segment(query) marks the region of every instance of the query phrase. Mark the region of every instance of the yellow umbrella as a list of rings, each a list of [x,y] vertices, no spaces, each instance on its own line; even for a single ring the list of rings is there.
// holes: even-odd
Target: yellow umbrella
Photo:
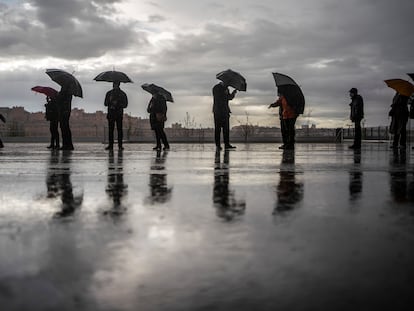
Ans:
[[[407,81],[402,79],[389,79],[391,80],[387,80],[383,81],[387,84],[387,86],[393,89],[399,93],[400,94],[409,97],[414,93],[414,85]]]

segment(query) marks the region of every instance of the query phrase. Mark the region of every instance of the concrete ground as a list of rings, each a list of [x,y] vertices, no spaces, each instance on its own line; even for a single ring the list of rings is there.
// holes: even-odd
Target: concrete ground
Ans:
[[[156,154],[150,145],[127,145],[123,152],[108,153],[101,144],[77,144],[74,152],[50,152],[41,144],[8,144],[0,153],[0,310],[299,310],[372,310],[379,307],[391,310],[412,310],[414,304],[414,152],[410,150],[394,153],[387,144],[365,143],[361,152],[348,150],[346,145],[322,144],[299,144],[294,152],[283,152],[270,144],[237,145],[237,151],[215,153],[214,145],[172,145],[172,151]]]

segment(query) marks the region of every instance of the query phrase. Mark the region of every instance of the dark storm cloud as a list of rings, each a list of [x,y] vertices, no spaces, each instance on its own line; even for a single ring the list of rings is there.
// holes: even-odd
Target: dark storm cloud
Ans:
[[[67,59],[80,59],[100,56],[110,51],[121,50],[133,44],[145,42],[145,34],[134,31],[134,23],[111,19],[117,14],[114,4],[121,1],[101,0],[92,2],[79,0],[62,1],[46,0],[33,0],[29,2],[32,8],[12,7],[0,9],[0,39],[2,43],[0,47],[0,56],[6,57],[10,55],[28,57],[39,57],[50,56]]]

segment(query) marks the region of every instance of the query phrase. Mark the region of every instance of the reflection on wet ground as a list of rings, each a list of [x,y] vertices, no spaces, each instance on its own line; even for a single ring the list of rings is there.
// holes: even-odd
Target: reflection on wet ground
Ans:
[[[74,152],[48,152],[41,144],[9,144],[0,153],[0,304],[3,310],[321,310],[369,310],[379,307],[395,310],[410,309],[414,304],[412,293],[414,282],[414,156],[411,150],[391,152],[386,144],[366,144],[361,152],[348,150],[345,145],[298,145],[295,151],[279,151],[275,145],[239,145],[236,151],[216,152],[212,145],[175,145],[169,153],[153,152],[150,145],[127,145],[124,151],[104,152],[101,144],[80,144]]]

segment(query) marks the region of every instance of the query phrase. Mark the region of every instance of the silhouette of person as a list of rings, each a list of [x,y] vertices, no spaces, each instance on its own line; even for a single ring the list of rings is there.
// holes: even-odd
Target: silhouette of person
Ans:
[[[151,166],[151,172],[149,178],[150,195],[149,200],[151,204],[156,204],[165,203],[169,201],[171,197],[172,188],[168,186],[167,179],[167,174],[165,171],[165,165],[167,154],[167,152],[163,152],[162,155],[160,150],[158,150],[155,158]]]
[[[75,150],[72,141],[72,135],[69,122],[71,113],[72,95],[67,87],[63,86],[56,97],[56,103],[59,109],[58,111],[59,115],[59,120],[62,137],[62,145],[61,150]]]
[[[6,120],[2,114],[0,114],[0,120],[5,123],[6,121]],[[4,146],[4,145],[0,137],[0,149],[5,147]]]
[[[409,97],[396,93],[393,99],[393,101],[389,115],[391,118],[390,133],[394,135],[394,138],[392,148],[395,149],[399,148],[405,149],[406,145],[407,133],[406,128],[409,117],[409,113],[408,106]]]
[[[229,101],[235,97],[237,90],[233,90],[231,94],[226,83],[221,81],[212,88],[213,97],[213,109],[215,128],[215,142],[217,150],[221,150],[221,146],[220,141],[221,130],[223,130],[223,137],[225,149],[234,149],[237,147],[230,145],[229,137],[230,131],[230,126],[229,122],[231,111],[229,105]]]
[[[361,151],[357,149],[354,149],[354,164],[353,168],[349,171],[350,177],[349,189],[350,195],[350,200],[353,201],[358,200],[362,191],[362,182],[363,174],[360,167],[361,159]]]
[[[278,148],[280,149],[285,149],[290,150],[294,149],[295,143],[295,126],[296,120],[298,116],[296,112],[293,107],[289,103],[283,93],[279,92],[279,97],[277,101],[271,104],[270,104],[268,108],[275,107],[279,107],[279,114],[281,117],[281,131],[282,135],[283,145]]]
[[[46,180],[47,190],[47,198],[55,198],[60,197],[61,201],[61,210],[55,214],[55,217],[60,218],[71,216],[79,206],[80,207],[83,201],[83,194],[76,196],[73,193],[73,188],[70,176],[71,172],[70,166],[71,160],[71,155],[64,152],[61,156],[61,158],[57,152],[52,152],[50,157]]]
[[[113,83],[113,89],[107,92],[105,98],[104,105],[108,108],[107,117],[108,121],[109,139],[109,143],[105,150],[112,150],[114,143],[114,130],[116,125],[118,137],[118,149],[123,151],[123,130],[122,126],[124,110],[128,105],[128,99],[126,94],[120,88],[120,83],[121,82],[117,81]]]
[[[213,197],[213,201],[217,216],[227,221],[231,221],[237,217],[245,213],[246,206],[246,202],[243,200],[237,200],[235,197],[235,192],[229,188],[230,181],[229,166],[229,151],[225,150],[223,158],[223,162],[221,162],[220,155],[220,151],[216,149],[215,158],[214,176]]]
[[[360,149],[361,147],[362,133],[361,122],[364,117],[364,105],[362,96],[358,94],[358,90],[355,88],[350,88],[349,92],[351,100],[350,107],[351,112],[350,113],[350,119],[355,125],[355,130],[354,141],[353,145],[349,146],[350,149]]]
[[[294,209],[298,204],[303,199],[304,187],[303,183],[296,180],[296,174],[294,165],[295,161],[295,155],[293,150],[288,150],[284,149],[283,152],[279,173],[280,175],[279,183],[276,188],[277,196],[277,202],[273,214],[283,214]]]
[[[123,155],[122,151],[118,151],[117,160],[115,163],[114,153],[110,150],[108,160],[108,171],[106,192],[108,196],[112,199],[113,203],[113,208],[109,212],[105,212],[105,214],[120,215],[124,213],[125,209],[122,205],[122,201],[123,197],[127,194],[127,190],[128,186],[124,183],[123,172]]]
[[[47,96],[46,98],[46,102],[45,106],[46,110],[46,118],[50,123],[49,129],[50,129],[51,136],[51,140],[50,145],[46,148],[51,149],[59,149],[60,145],[59,138],[59,133],[58,129],[59,125],[59,107],[58,107],[56,98],[54,98]]]
[[[170,148],[164,129],[165,123],[167,119],[166,112],[167,114],[167,108],[166,99],[161,95],[156,93],[152,95],[152,97],[147,107],[147,111],[150,115],[150,119],[151,129],[154,130],[156,137],[156,146],[152,149],[157,151],[161,150],[161,141],[164,145],[164,150],[169,150]]]

